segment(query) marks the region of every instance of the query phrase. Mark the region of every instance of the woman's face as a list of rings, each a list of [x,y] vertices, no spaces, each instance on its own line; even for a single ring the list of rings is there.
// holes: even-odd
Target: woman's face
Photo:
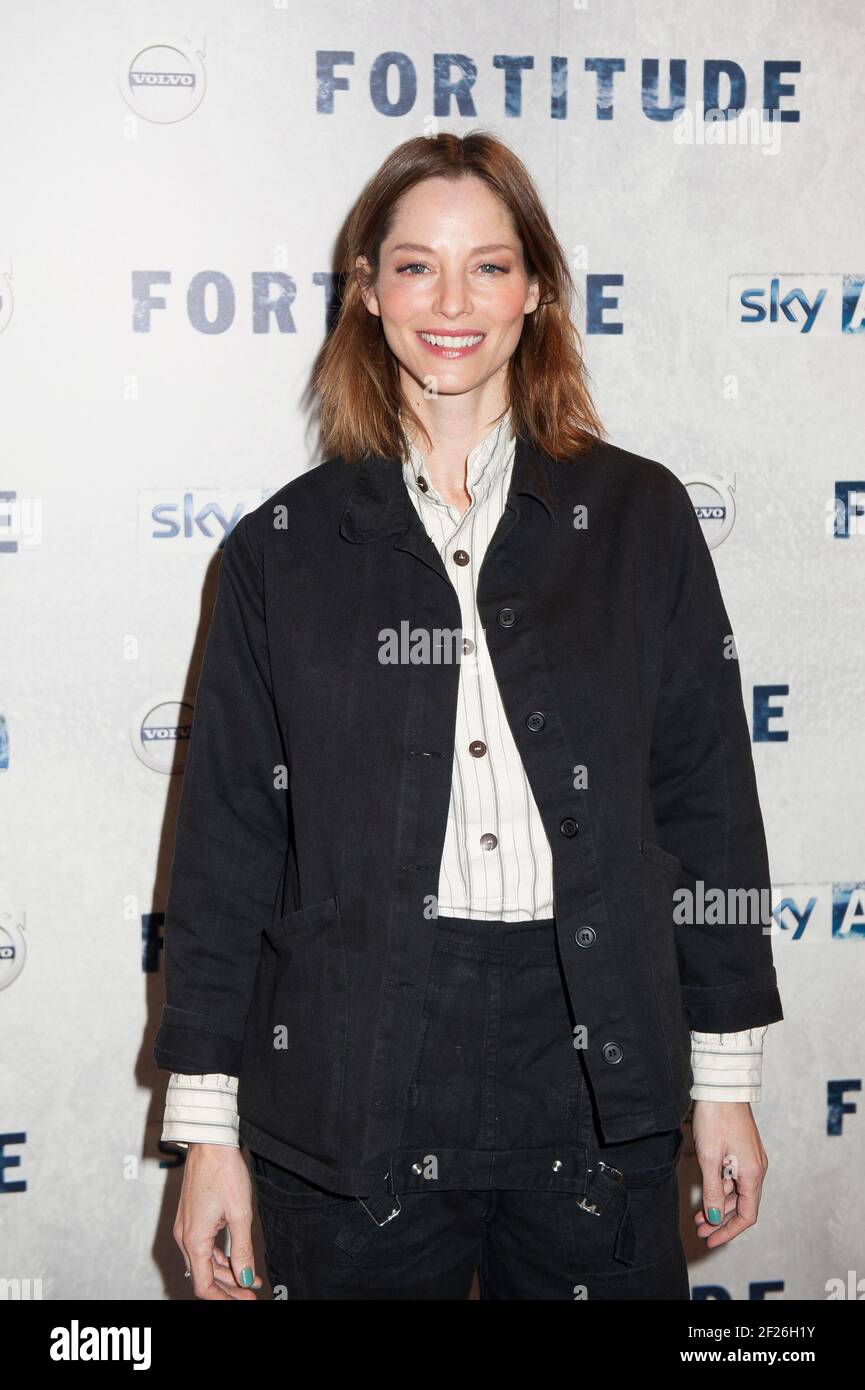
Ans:
[[[430,178],[408,190],[399,203],[391,232],[381,246],[378,280],[363,296],[368,310],[381,316],[384,335],[402,370],[434,395],[458,395],[478,389],[504,368],[519,342],[525,314],[535,310],[539,295],[537,280],[527,279],[521,247],[504,206],[483,181],[470,175],[459,180]]]

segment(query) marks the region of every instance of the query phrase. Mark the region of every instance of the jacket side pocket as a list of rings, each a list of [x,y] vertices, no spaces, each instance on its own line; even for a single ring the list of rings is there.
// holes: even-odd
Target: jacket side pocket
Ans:
[[[240,1114],[262,1130],[324,1162],[338,1166],[345,1062],[348,1042],[348,998],[347,967],[338,894],[286,914],[264,929],[264,940],[252,1005],[246,1023],[242,1072],[238,1092]]]

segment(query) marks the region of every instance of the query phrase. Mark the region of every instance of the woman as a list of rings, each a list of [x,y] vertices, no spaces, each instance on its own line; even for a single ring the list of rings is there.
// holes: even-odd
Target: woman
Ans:
[[[689,1106],[704,1188],[695,1231],[716,1247],[755,1222],[767,1159],[748,1103],[759,1098],[759,1054],[766,1025],[783,1017],[767,930],[768,863],[739,676],[715,571],[686,489],[667,467],[607,444],[586,390],[566,261],[525,167],[501,141],[476,133],[409,140],[394,151],[365,189],[348,226],[344,302],[316,373],[327,462],[287,485],[237,524],[224,546],[216,605],[199,684],[166,912],[166,1004],[153,1055],[171,1074],[163,1138],[190,1143],[175,1229],[198,1297],[255,1298],[251,1179],[237,1142],[248,1145],[273,1290],[290,1298],[466,1298],[477,1267],[481,1299],[689,1298],[675,1175]],[[230,1260],[215,1243],[228,1225]],[[703,910],[713,890],[723,910]]]

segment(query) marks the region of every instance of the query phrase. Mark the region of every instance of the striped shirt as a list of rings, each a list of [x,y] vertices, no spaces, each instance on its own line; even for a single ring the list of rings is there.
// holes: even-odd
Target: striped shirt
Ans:
[[[486,550],[502,515],[510,484],[516,444],[509,410],[467,456],[466,485],[471,501],[464,513],[441,497],[426,474],[424,458],[413,444],[403,463],[403,477],[410,499],[441,556],[459,599],[466,654],[461,654],[451,795],[438,886],[438,915],[513,922],[554,917],[552,856],[549,842],[502,705],[476,603],[477,580]],[[237,1078],[223,1074],[192,1075],[170,1074],[161,1139],[175,1143],[202,1142],[238,1145]],[[692,1100],[760,1101],[762,1053],[766,1025],[733,1033],[691,1032]]]

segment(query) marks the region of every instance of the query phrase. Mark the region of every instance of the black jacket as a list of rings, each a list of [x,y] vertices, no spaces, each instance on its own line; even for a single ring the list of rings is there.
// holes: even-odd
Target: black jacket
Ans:
[[[238,1074],[239,1137],[252,1148],[337,1191],[360,1192],[381,1181],[400,1131],[436,930],[434,907],[450,795],[459,667],[452,661],[381,663],[382,629],[459,630],[460,606],[440,556],[411,503],[397,458],[350,465],[336,457],[291,481],[238,523],[224,543],[217,599],[200,675],[164,919],[167,996],[153,1057],[166,1070]],[[507,502],[479,573],[478,605],[501,698],[551,845],[558,940],[575,1021],[589,1030],[583,1060],[606,1143],[679,1126],[690,1106],[690,1030],[734,1031],[782,1019],[769,933],[756,918],[726,925],[673,922],[675,886],[770,891],[767,854],[737,660],[729,655],[728,622],[711,557],[687,490],[667,467],[607,444],[560,462],[518,440]]]

